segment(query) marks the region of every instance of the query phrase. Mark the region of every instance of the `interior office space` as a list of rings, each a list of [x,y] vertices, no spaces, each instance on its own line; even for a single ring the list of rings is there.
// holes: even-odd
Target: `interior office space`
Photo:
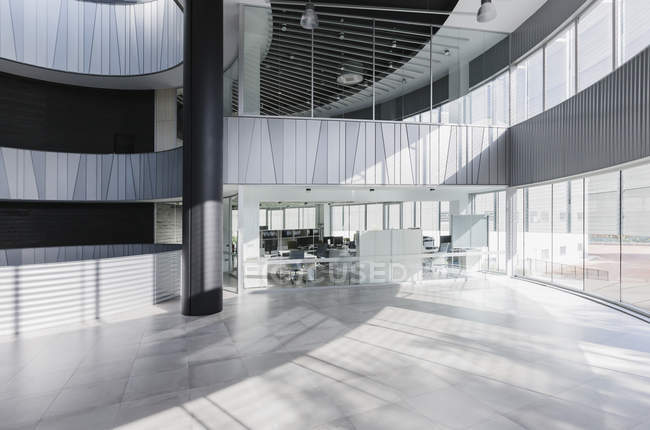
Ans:
[[[231,429],[644,429],[650,427],[650,233],[645,226],[650,199],[649,146],[650,3],[644,0],[375,0],[371,1],[225,0],[0,0],[0,287],[0,429],[208,428]]]

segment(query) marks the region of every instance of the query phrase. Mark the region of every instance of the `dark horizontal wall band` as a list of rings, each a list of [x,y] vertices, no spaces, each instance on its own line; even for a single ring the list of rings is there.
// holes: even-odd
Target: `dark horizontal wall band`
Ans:
[[[60,246],[107,244],[138,244],[154,242],[154,203],[130,203],[116,204],[104,203],[0,202],[0,249]]]
[[[433,95],[430,94],[430,84],[418,89],[392,99],[379,103],[375,107],[375,120],[400,121],[413,115],[430,110],[429,109],[432,96],[433,106],[441,104],[449,99],[449,76],[445,75],[433,83]],[[372,107],[368,107],[339,116],[339,118],[354,119],[372,119]]]
[[[621,164],[650,156],[650,48],[647,48],[608,76],[559,105],[511,128],[511,185],[525,185],[580,174]]]
[[[555,31],[583,5],[590,0],[547,0],[544,4],[513,32],[510,37],[511,41],[510,59],[513,63],[526,54],[532,49]]]
[[[469,84],[470,88],[488,79],[510,65],[510,37],[506,37],[489,49],[469,62]]]
[[[31,264],[43,264],[78,261],[120,257],[136,255],[164,253],[164,252],[177,251],[181,250],[181,245],[169,244],[117,244],[113,245],[95,245],[73,246],[45,247],[38,248],[0,249],[0,266],[19,266]]]
[[[0,146],[48,151],[91,153],[136,152],[154,152],[154,90],[112,90],[57,84],[0,73],[0,131]]]
[[[0,199],[21,200],[76,201],[130,201],[172,198],[182,197],[182,147],[162,152],[138,154],[80,154],[34,151],[0,147]]]

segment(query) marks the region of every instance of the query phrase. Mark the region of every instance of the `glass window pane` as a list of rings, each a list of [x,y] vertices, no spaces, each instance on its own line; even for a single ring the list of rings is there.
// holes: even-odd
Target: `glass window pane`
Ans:
[[[285,229],[296,229],[300,228],[299,217],[299,208],[285,208]]]
[[[307,208],[300,208],[300,228],[303,229],[312,228],[316,228],[316,207],[309,207]]]
[[[585,223],[586,230],[585,271],[585,291],[613,300],[619,301],[620,258],[619,227],[619,172],[614,172],[586,178],[585,183],[586,218]]]
[[[572,24],[567,30],[561,33],[545,46],[545,52],[546,59],[545,74],[545,98],[546,110],[560,103],[570,97],[574,91],[575,75],[574,44],[574,28]]]
[[[650,311],[650,222],[650,178],[647,165],[624,170],[622,173],[623,177],[622,214],[623,218],[621,293],[622,301]]]
[[[491,84],[491,92],[490,101],[492,112],[492,125],[505,126],[509,125],[509,73],[505,72],[498,76]]]
[[[450,228],[449,223],[450,218],[449,215],[449,201],[440,201],[440,235],[449,235]]]
[[[383,230],[383,204],[367,204],[367,230]]]
[[[583,198],[582,180],[553,184],[553,283],[577,289],[582,289],[583,269]]]
[[[543,53],[541,49],[531,55],[525,60],[517,64],[513,71],[511,80],[512,90],[512,98],[513,120],[514,123],[520,122],[533,116],[543,111]]]
[[[512,223],[513,221],[512,231],[515,236],[512,241],[514,248],[513,253],[515,262],[514,271],[515,275],[524,276],[524,258],[525,260],[524,250],[524,189],[521,188],[516,190],[515,194],[512,197]]]
[[[579,18],[577,29],[577,50],[578,90],[584,89],[597,81],[612,71],[613,63],[613,30],[612,17],[613,13],[612,0],[600,0],[583,15]]]
[[[331,206],[331,231],[333,236],[339,236],[343,234],[343,212],[344,206]]]
[[[619,45],[621,62],[625,62],[650,45],[650,1],[646,0],[619,0],[620,7],[619,12]]]
[[[260,209],[259,212],[259,225],[261,226],[265,226],[267,225],[267,221],[266,214],[267,213],[266,209]]]
[[[400,204],[398,203],[388,204],[388,212],[389,222],[388,229],[400,229]]]
[[[506,191],[497,192],[497,227],[498,249],[498,268],[494,269],[501,273],[505,273],[507,269],[506,266]]]
[[[283,210],[281,209],[278,209],[274,210],[270,210],[270,224],[269,229],[272,230],[280,230],[284,229],[283,214]]]
[[[526,190],[527,195],[525,207],[525,235],[524,239],[525,265],[524,270],[525,276],[546,281],[551,281],[551,235],[552,231],[551,226],[552,190],[551,185],[541,185],[543,186],[531,187]]]
[[[480,125],[490,125],[490,117],[488,107],[488,85],[486,84],[474,90],[468,95],[470,107],[470,117],[469,119],[471,124]]]
[[[414,227],[414,202],[403,202],[403,209],[402,228],[406,229]]]

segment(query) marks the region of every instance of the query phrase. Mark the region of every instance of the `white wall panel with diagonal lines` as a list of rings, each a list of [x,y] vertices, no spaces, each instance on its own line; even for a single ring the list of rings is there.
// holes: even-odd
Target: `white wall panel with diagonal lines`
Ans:
[[[230,117],[224,119],[224,184],[321,184],[378,185],[429,185],[446,184],[469,185],[508,185],[507,128],[500,127],[418,124],[398,122],[249,117]]]
[[[181,64],[183,56],[183,13],[173,0],[161,0],[132,3],[113,3],[85,0],[0,0],[0,57],[9,60],[55,70],[85,74],[122,76],[150,74],[166,70]]]

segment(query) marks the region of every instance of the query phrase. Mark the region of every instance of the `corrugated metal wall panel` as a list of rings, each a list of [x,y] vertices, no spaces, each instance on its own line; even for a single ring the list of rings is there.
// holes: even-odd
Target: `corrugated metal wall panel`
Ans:
[[[522,185],[584,173],[650,156],[649,128],[650,118],[650,92],[648,85],[650,78],[650,47],[600,81],[559,105],[511,128],[511,148],[512,154],[511,185]]]

